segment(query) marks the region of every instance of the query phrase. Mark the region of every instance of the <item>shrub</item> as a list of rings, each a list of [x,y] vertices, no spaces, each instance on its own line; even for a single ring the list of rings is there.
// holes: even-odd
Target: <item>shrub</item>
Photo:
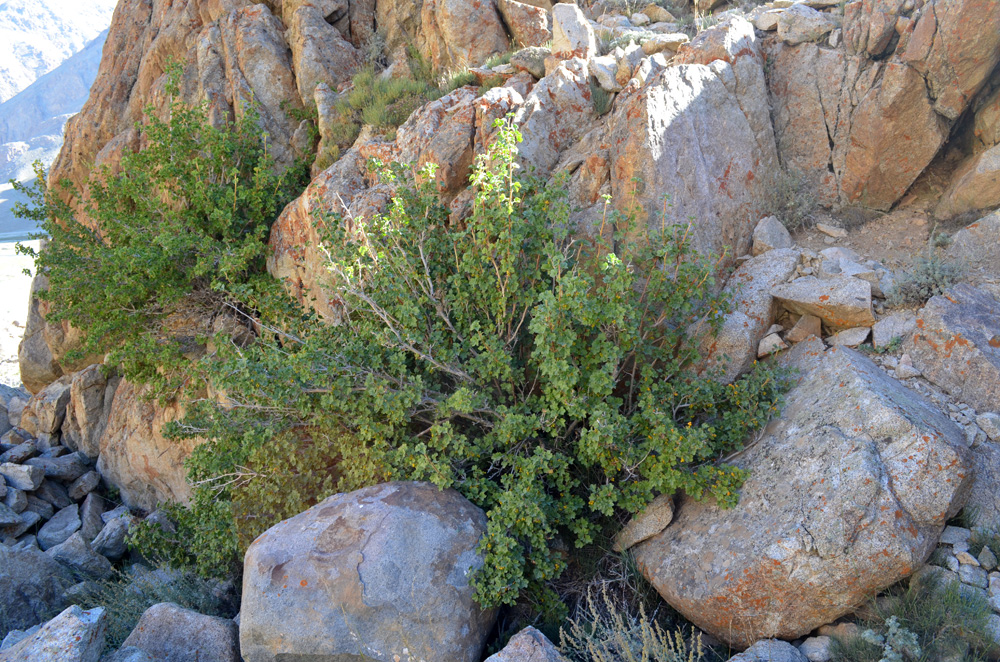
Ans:
[[[490,151],[474,168],[475,203],[470,218],[454,226],[429,177],[414,179],[400,167],[381,173],[398,191],[388,211],[369,220],[324,219],[329,265],[343,309],[340,325],[323,324],[294,312],[261,321],[261,327],[275,331],[250,348],[221,347],[212,377],[234,405],[225,410],[208,402],[194,403],[185,432],[210,438],[188,461],[197,490],[188,525],[212,519],[219,527],[190,534],[182,518],[174,544],[182,548],[173,556],[210,557],[240,537],[248,540],[286,513],[327,496],[332,489],[343,491],[388,479],[422,480],[457,489],[487,512],[488,531],[480,546],[486,564],[473,581],[484,607],[530,598],[538,611],[556,615],[563,609],[550,585],[568,565],[556,539],[584,547],[615,514],[636,512],[658,494],[683,490],[697,498],[712,496],[723,506],[735,504],[744,471],[715,463],[772,415],[783,381],[763,368],[730,386],[691,371],[697,351],[685,342],[688,326],[706,316],[716,329],[727,304],[715,284],[712,262],[693,252],[690,227],[634,228],[629,219],[609,212],[599,237],[585,238],[570,234],[565,190],[518,174],[516,166],[517,129],[503,125]],[[290,448],[265,455],[287,461],[297,439],[321,448],[320,456],[336,460],[339,471],[333,489],[311,476],[307,497],[280,504],[288,472],[271,468],[257,455],[268,445],[288,442]],[[238,553],[203,560],[202,568],[232,568],[240,557]],[[266,503],[253,521],[242,520],[240,504]],[[203,539],[208,534],[225,542],[214,546]],[[239,537],[235,532],[243,524],[254,525]]]
[[[165,392],[175,390],[189,374],[191,352],[197,352],[197,343],[177,329],[176,318],[210,317],[228,305],[234,305],[260,281],[264,268],[267,234],[274,218],[305,184],[303,163],[280,175],[258,126],[258,115],[249,108],[233,123],[217,129],[208,122],[205,106],[188,107],[174,97],[169,103],[169,120],[161,120],[149,107],[142,129],[144,148],[123,158],[117,175],[102,167],[91,180],[84,219],[78,219],[58,194],[84,198],[65,183],[47,192],[44,174],[37,163],[38,183],[27,192],[36,207],[20,206],[15,213],[37,219],[52,240],[41,254],[23,247],[18,249],[35,257],[37,270],[48,275],[51,289],[38,295],[52,303],[49,323],[68,322],[87,333],[78,355],[107,355],[106,364],[119,367],[127,379],[156,384]],[[176,95],[179,72],[174,67],[167,93]]]
[[[610,112],[613,106],[614,94],[601,87],[595,80],[591,79],[589,83],[591,98],[594,110],[598,116],[602,116]]]
[[[102,607],[106,610],[107,622],[105,651],[117,650],[135,627],[143,613],[152,606],[166,601],[203,614],[228,618],[235,616],[236,610],[232,604],[235,598],[229,589],[215,581],[202,579],[190,573],[173,571],[165,568],[154,570],[139,568],[127,573],[118,571],[108,579],[98,582],[93,590],[79,597],[75,602],[85,609]]]
[[[560,629],[560,651],[575,662],[698,662],[704,657],[700,635],[692,636],[690,644],[686,641],[683,630],[666,631],[659,623],[647,617],[645,609],[641,603],[637,614],[626,612],[609,597],[607,591],[602,590],[598,601],[591,592],[586,598],[586,607],[582,614],[568,622],[568,626]]]
[[[995,644],[988,631],[987,620],[992,612],[985,598],[965,592],[957,581],[942,586],[928,581],[872,603],[873,616],[861,625],[867,629],[863,636],[835,639],[832,649],[832,662],[878,662],[896,659],[904,651],[909,661],[918,662],[947,659],[961,659],[971,662],[986,661]]]
[[[963,272],[961,265],[943,257],[935,247],[935,234],[932,233],[928,243],[927,251],[924,255],[916,257],[911,270],[897,277],[893,289],[888,293],[887,302],[890,306],[919,306],[927,302],[931,297],[939,295],[958,281]]]
[[[792,232],[811,227],[815,220],[813,215],[818,204],[813,187],[798,175],[791,171],[782,170],[776,178],[771,199],[768,204],[771,213],[776,216],[785,226],[788,230]]]

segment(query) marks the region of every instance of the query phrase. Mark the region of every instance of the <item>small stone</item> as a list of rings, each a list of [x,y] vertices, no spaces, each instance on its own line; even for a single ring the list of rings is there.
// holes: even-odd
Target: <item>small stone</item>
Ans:
[[[69,498],[66,488],[60,484],[50,480],[44,480],[35,492],[35,496],[50,503],[57,509],[62,509],[72,504],[73,500]]]
[[[801,342],[812,335],[820,339],[822,332],[822,321],[818,317],[806,314],[801,316],[790,331],[786,335],[785,340],[795,343]]]
[[[80,453],[73,453],[65,456],[53,458],[38,457],[27,460],[24,465],[34,466],[42,469],[45,477],[58,479],[67,482],[74,481],[88,471],[91,466],[87,457]]]
[[[25,509],[38,513],[43,520],[47,520],[51,518],[55,511],[52,505],[45,501],[37,498],[33,495],[27,495],[26,498],[27,504]]]
[[[655,4],[649,4],[642,11],[653,23],[669,22],[676,22],[674,15],[664,8]]]
[[[886,347],[898,338],[903,339],[911,333],[916,327],[916,317],[911,314],[903,314],[899,313],[882,319],[875,323],[873,327],[873,344],[876,349]]]
[[[993,639],[995,643],[1000,644],[1000,616],[993,614],[988,617],[986,626],[987,631]]]
[[[922,373],[912,365],[906,364],[901,361],[895,370],[897,378],[901,380],[914,378],[921,376]]]
[[[991,595],[988,599],[990,605],[994,612],[1000,612],[1000,596],[995,595]]]
[[[968,552],[969,550],[969,543],[965,542],[957,542],[952,544],[952,549],[953,553]]]
[[[979,561],[974,557],[967,551],[956,552],[955,556],[961,565],[969,565],[979,567],[980,565]]]
[[[832,658],[831,646],[833,642],[829,636],[808,637],[803,643],[798,646],[799,651],[811,662],[829,662]]]
[[[972,533],[970,529],[952,526],[946,526],[939,539],[941,544],[967,543],[971,539]]]
[[[633,14],[630,18],[631,23],[636,26],[643,26],[648,25],[651,21],[650,17],[643,13],[638,12]]]
[[[759,13],[754,19],[754,24],[757,29],[764,31],[774,31],[778,29],[778,25],[781,12],[772,10]]]
[[[949,570],[953,572],[958,573],[961,564],[957,558],[953,555],[950,554],[945,557],[945,567]]]
[[[105,509],[105,502],[98,494],[91,492],[85,499],[80,507],[80,532],[84,539],[89,542],[93,541],[103,528],[104,523],[101,517]]]
[[[833,346],[838,346],[857,347],[866,341],[869,335],[871,329],[867,327],[855,327],[857,328],[846,329],[835,334],[828,339],[829,344]]]
[[[18,524],[21,518],[15,511],[5,504],[0,503],[0,528]]]
[[[827,625],[821,626],[818,630],[818,635],[833,637],[840,639],[852,638],[860,636],[862,630],[856,623],[840,623],[835,625]]]
[[[987,571],[990,571],[997,567],[997,559],[995,555],[988,546],[984,546],[977,559],[981,567]]]
[[[84,575],[96,580],[106,579],[112,573],[113,569],[110,560],[95,552],[91,546],[77,531],[65,541],[48,549],[45,553],[76,573]]]
[[[848,236],[848,232],[842,228],[824,223],[817,223],[815,227],[818,230],[829,237],[838,238],[844,238]]]
[[[959,577],[963,583],[979,588],[986,589],[988,586],[988,575],[986,571],[978,567],[978,563],[975,565],[961,565],[959,569]]]
[[[1000,442],[1000,415],[995,413],[987,412],[976,417],[976,425],[988,436],[991,441]]]
[[[25,510],[19,514],[20,520],[18,524],[11,525],[0,530],[3,535],[18,538],[34,527],[41,521],[41,516],[34,512]]]
[[[22,513],[27,507],[27,496],[25,491],[12,487],[8,487],[7,490],[4,501],[5,505],[12,509],[16,513]]]
[[[788,345],[776,334],[772,334],[765,337],[760,341],[757,354],[758,358],[762,358],[778,352],[787,349]]]
[[[125,506],[119,506],[112,510],[102,513],[102,520],[106,523],[117,518],[127,516],[130,514],[128,508]]]
[[[118,517],[108,521],[92,543],[93,550],[112,561],[116,561],[122,558],[127,551],[126,538],[130,524],[129,517]]]

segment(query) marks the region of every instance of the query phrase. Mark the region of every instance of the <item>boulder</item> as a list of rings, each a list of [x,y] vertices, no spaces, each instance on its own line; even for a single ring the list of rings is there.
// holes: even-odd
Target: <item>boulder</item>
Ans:
[[[988,280],[1000,281],[1000,210],[984,217],[960,230],[954,234],[946,252],[948,258],[960,264],[967,270],[969,275],[980,281]]]
[[[588,80],[589,74],[587,63],[581,59],[570,59],[560,64],[556,70],[538,82],[515,115],[515,120],[523,136],[523,142],[519,147],[520,157],[524,163],[535,168],[538,175],[547,176],[558,162],[562,152],[581,139],[597,117],[591,101],[591,94]]]
[[[746,261],[735,271],[726,284],[725,293],[732,297],[733,311],[727,315],[717,336],[706,333],[699,344],[700,355],[705,357],[704,368],[721,372],[718,379],[726,383],[730,383],[749,370],[758,356],[759,345],[776,318],[777,306],[771,294],[773,289],[794,274],[800,258],[800,252],[795,249],[777,249]]]
[[[518,69],[528,72],[537,79],[542,79],[545,75],[545,58],[551,55],[551,50],[543,47],[527,47],[519,50],[512,55],[510,64]]]
[[[285,37],[292,54],[291,60],[299,97],[303,103],[311,106],[314,102],[314,92],[317,85],[323,83],[336,89],[340,85],[350,81],[362,63],[362,54],[334,26],[327,22],[324,12],[312,5],[304,3],[292,12],[286,20],[287,29]]]
[[[701,33],[696,39],[682,47],[673,61],[681,66],[670,66],[651,74],[643,86],[630,84],[617,98],[608,122],[607,141],[610,147],[612,196],[622,211],[633,207],[639,223],[647,223],[651,229],[667,224],[685,224],[694,218],[693,237],[696,248],[703,253],[723,257],[722,266],[728,266],[734,257],[749,252],[753,225],[761,216],[770,194],[778,164],[760,48],[752,24],[739,18]]]
[[[552,34],[549,12],[544,8],[536,7],[514,0],[496,0],[497,8],[510,31],[516,47],[540,47],[552,40]]]
[[[871,331],[870,327],[856,327],[858,328],[845,329],[836,333],[828,339],[828,343],[833,346],[857,347],[867,340]]]
[[[48,555],[68,568],[78,575],[97,580],[105,579],[112,574],[113,569],[109,560],[95,551],[79,532],[75,532],[65,541],[46,550]]]
[[[43,316],[43,302],[36,296],[38,291],[48,290],[48,278],[42,274],[36,274],[32,281],[28,314],[23,335],[18,350],[18,362],[21,381],[30,392],[35,393],[61,377],[63,372],[45,338],[46,323]]]
[[[45,477],[45,473],[42,468],[34,466],[9,463],[0,464],[0,474],[5,480],[7,485],[24,491],[34,491],[40,486]]]
[[[807,314],[801,316],[795,323],[791,330],[785,335],[785,340],[789,342],[796,343],[803,341],[812,336],[818,338],[822,338],[822,320],[816,316]]]
[[[974,446],[973,451],[976,471],[965,514],[973,526],[990,531],[1000,531],[1000,501],[996,498],[1000,491],[1000,444],[993,441],[985,441]]]
[[[796,648],[788,642],[772,639],[758,641],[741,653],[730,658],[728,662],[807,662],[807,658]]]
[[[100,481],[100,474],[95,471],[89,471],[73,481],[70,485],[67,491],[68,497],[73,500],[82,500],[97,487]]]
[[[69,377],[63,377],[42,389],[30,399],[21,416],[20,427],[32,436],[36,437],[40,434],[52,434],[58,432],[66,415],[66,408],[70,398],[70,381]]]
[[[805,276],[772,288],[771,293],[781,306],[790,312],[801,315],[813,315],[820,318],[828,328],[834,331],[851,328],[872,326],[875,322],[872,306],[870,283],[860,279],[851,277],[840,277],[822,280],[812,276]]]
[[[993,410],[1000,401],[1000,301],[981,290],[966,284],[960,284],[946,291],[944,295],[932,297],[918,314],[914,333],[904,344],[904,351],[909,354],[915,367],[922,372],[925,378],[941,387],[957,399],[970,405],[977,410]]]
[[[38,532],[38,543],[41,550],[46,550],[64,542],[81,527],[80,510],[78,504],[72,504],[56,513],[51,519],[44,524]]]
[[[389,662],[398,657],[476,662],[495,620],[495,611],[482,611],[474,599],[470,579],[483,563],[475,549],[486,529],[485,514],[453,490],[442,491],[428,483],[389,483],[331,497],[303,513],[269,529],[250,546],[245,557],[240,633],[241,651],[246,662],[276,662],[294,654],[318,662],[334,662],[367,659]]]
[[[172,603],[159,603],[146,610],[133,630],[123,643],[122,647],[135,647],[147,653],[154,659],[168,660],[172,662],[202,662],[209,659],[215,662],[240,662],[239,631],[233,620],[200,614]]]
[[[11,463],[20,464],[33,457],[37,454],[37,447],[34,441],[29,440],[21,443],[0,454],[0,463]]]
[[[119,380],[115,378],[109,380],[104,376],[102,365],[95,364],[73,375],[70,387],[70,398],[67,408],[66,417],[62,427],[62,442],[72,451],[79,451],[92,459],[96,459],[100,451],[100,438],[106,425],[112,399]]]
[[[907,313],[895,313],[876,322],[872,328],[873,346],[877,349],[885,348],[897,339],[903,340],[909,336],[916,327],[916,319],[914,315]]]
[[[112,561],[116,561],[122,558],[127,550],[126,537],[130,527],[130,519],[126,516],[112,518],[108,521],[94,540],[92,544],[94,551]]]
[[[664,33],[653,35],[644,41],[641,47],[644,54],[650,56],[654,55],[658,53],[667,52],[673,53],[678,51],[682,45],[687,44],[690,40],[687,34],[681,33]]]
[[[134,509],[152,510],[163,501],[187,502],[191,494],[184,461],[202,440],[169,440],[163,437],[162,431],[165,423],[183,416],[183,410],[176,402],[162,407],[155,399],[148,399],[148,387],[137,387],[123,379],[118,385],[108,417],[108,421],[100,441],[100,457],[97,464],[97,470],[105,480],[119,488],[123,502]]]
[[[23,510],[19,515],[20,520],[18,524],[14,524],[6,527],[0,530],[0,534],[16,539],[35,527],[41,520],[41,516],[36,512],[27,510]]]
[[[569,662],[559,651],[543,634],[533,627],[529,626],[514,635],[502,650],[486,659],[485,662]]]
[[[458,70],[464,67],[481,65],[491,55],[509,50],[509,40],[494,2],[469,2],[465,0],[436,0],[420,3],[409,0],[381,0],[376,3],[376,25],[385,32],[388,44],[388,52],[394,52],[398,47],[413,44],[437,70]]]
[[[972,211],[989,208],[994,208],[1000,205],[1000,145],[996,145],[987,150],[968,158],[951,176],[951,182],[941,197],[933,215],[940,219],[946,219]]]
[[[81,525],[79,530],[83,538],[88,542],[92,542],[103,528],[104,523],[102,519],[102,515],[105,509],[105,504],[104,499],[95,493],[89,493],[80,506],[80,515]]]
[[[699,627],[729,644],[743,647],[762,637],[795,639],[850,612],[880,590],[903,579],[919,567],[935,548],[945,523],[965,505],[973,479],[973,459],[960,430],[923,397],[899,384],[863,355],[846,348],[819,349],[816,343],[800,343],[787,354],[787,364],[804,371],[797,386],[788,394],[781,416],[767,427],[762,438],[731,461],[750,472],[737,505],[725,511],[709,499],[699,502],[686,497],[679,502],[674,522],[661,533],[633,548],[639,567],[666,601]]]
[[[661,532],[669,525],[673,518],[674,511],[673,498],[668,495],[659,495],[645,507],[642,512],[636,514],[629,522],[614,538],[613,551],[620,553],[649,538]]]
[[[4,623],[11,628],[26,629],[40,622],[47,616],[64,607],[63,592],[74,583],[70,572],[53,559],[37,549],[31,548],[14,549],[0,544],[0,604],[4,605]]]
[[[789,232],[781,222],[774,216],[769,216],[759,221],[752,235],[752,256],[758,256],[770,250],[791,248],[793,244]]]
[[[779,13],[777,17],[777,30],[779,39],[792,46],[805,42],[817,42],[840,25],[833,15],[818,11],[804,4],[796,4]]]
[[[35,496],[50,503],[57,509],[65,508],[73,503],[73,499],[69,498],[67,489],[58,483],[45,479],[41,483],[35,492]]]
[[[55,457],[37,457],[26,460],[24,466],[36,467],[42,470],[45,478],[55,479],[70,483],[81,477],[90,470],[89,458],[81,454],[74,453]]]
[[[552,8],[553,24],[552,52],[554,56],[564,59],[581,58],[585,61],[598,54],[594,31],[582,10],[575,3],[558,3]]]
[[[98,662],[105,644],[106,617],[105,610],[100,607],[86,611],[82,610],[78,605],[73,605],[45,624],[36,632],[13,646],[0,652],[0,662]]]

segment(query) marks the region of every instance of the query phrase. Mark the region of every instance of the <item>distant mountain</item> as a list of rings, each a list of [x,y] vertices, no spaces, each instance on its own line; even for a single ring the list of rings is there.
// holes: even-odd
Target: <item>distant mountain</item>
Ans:
[[[26,88],[38,78],[59,66],[68,58],[81,50],[109,26],[117,0],[0,0],[0,103],[5,102]]]
[[[36,228],[12,216],[13,206],[23,198],[14,192],[8,181],[13,179],[30,184],[35,179],[31,164],[38,159],[47,169],[62,147],[64,127],[68,119],[82,108],[97,73],[116,0],[0,0],[0,242],[23,238]]]

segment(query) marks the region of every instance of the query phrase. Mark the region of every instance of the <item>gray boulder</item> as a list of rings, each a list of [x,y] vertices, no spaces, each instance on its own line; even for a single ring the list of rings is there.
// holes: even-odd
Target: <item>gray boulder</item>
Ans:
[[[991,411],[1000,401],[1000,302],[984,291],[966,284],[960,284],[948,290],[944,295],[932,297],[918,315],[916,330],[904,344],[904,351],[909,354],[915,367],[922,372],[925,378],[941,387],[957,399],[970,405],[977,410]]]
[[[37,549],[26,548],[16,549],[0,545],[0,604],[4,606],[6,624],[12,628],[25,629],[39,623],[48,615],[64,607],[63,592],[74,583],[71,574],[57,562]]]
[[[25,465],[38,467],[42,469],[45,477],[61,480],[68,483],[75,481],[90,470],[90,464],[87,457],[77,453],[55,457],[37,457],[25,461]]]
[[[79,575],[98,580],[108,578],[114,572],[110,561],[102,555],[96,553],[88,542],[79,533],[75,532],[66,541],[50,548],[45,552],[50,556]]]
[[[396,659],[430,659],[454,662],[476,662],[495,620],[495,611],[482,611],[474,599],[470,579],[483,563],[475,550],[486,529],[486,515],[454,490],[443,491],[428,483],[396,482],[332,496],[303,513],[272,527],[252,544],[245,557],[240,633],[241,651],[246,662],[271,662],[299,656],[312,662],[344,662],[366,660],[390,662]]]
[[[51,519],[42,526],[37,535],[38,543],[42,550],[46,550],[65,541],[74,533],[80,529],[81,523],[78,504],[72,504],[56,513]]]
[[[788,642],[772,639],[758,641],[741,653],[729,659],[729,662],[809,662],[807,658],[796,648]]]
[[[122,558],[127,551],[126,538],[129,528],[130,521],[128,517],[116,517],[109,520],[93,541],[92,546],[93,550],[112,561],[116,561]]]
[[[789,232],[781,222],[774,216],[769,216],[759,221],[755,228],[752,239],[752,255],[757,256],[774,249],[792,248],[792,242]]]
[[[513,636],[502,650],[486,659],[485,662],[568,662],[567,658],[562,655],[559,651],[543,634],[533,627],[529,626]]]
[[[0,464],[0,475],[2,475],[8,485],[24,491],[35,491],[40,485],[45,476],[44,470],[38,467],[9,463]]]
[[[867,357],[844,347],[822,351],[819,343],[803,342],[785,354],[787,362],[805,372],[788,396],[780,418],[769,425],[766,434],[732,461],[751,472],[735,508],[723,509],[710,500],[681,499],[674,522],[658,535],[633,548],[641,570],[667,602],[703,630],[734,645],[745,646],[762,637],[795,639],[848,613],[876,592],[901,580],[918,568],[934,549],[946,521],[964,507],[974,475],[973,459],[960,430],[928,401],[889,377]]]
[[[1000,531],[1000,474],[1000,445],[991,441],[985,441],[973,447],[975,466],[975,475],[965,514],[972,519],[971,524],[976,527],[992,531]]]
[[[146,610],[133,630],[122,644],[123,648],[134,647],[147,653],[151,658],[173,662],[202,662],[209,660],[216,662],[240,662],[239,633],[236,624],[231,620],[202,614],[171,603],[159,603]]]
[[[0,652],[0,662],[98,662],[105,643],[106,617],[104,609],[98,608],[84,611],[78,605],[73,605],[45,624],[38,631],[11,647]]]
[[[793,314],[818,316],[831,331],[862,327],[871,327],[875,322],[872,306],[872,297],[871,284],[864,280],[847,276],[840,276],[823,280],[809,275],[775,287],[771,292],[780,305]]]
[[[70,398],[70,381],[68,377],[63,377],[45,387],[30,399],[21,416],[20,427],[33,436],[37,436],[42,433],[53,434],[58,432],[64,420],[66,413],[66,408]]]

